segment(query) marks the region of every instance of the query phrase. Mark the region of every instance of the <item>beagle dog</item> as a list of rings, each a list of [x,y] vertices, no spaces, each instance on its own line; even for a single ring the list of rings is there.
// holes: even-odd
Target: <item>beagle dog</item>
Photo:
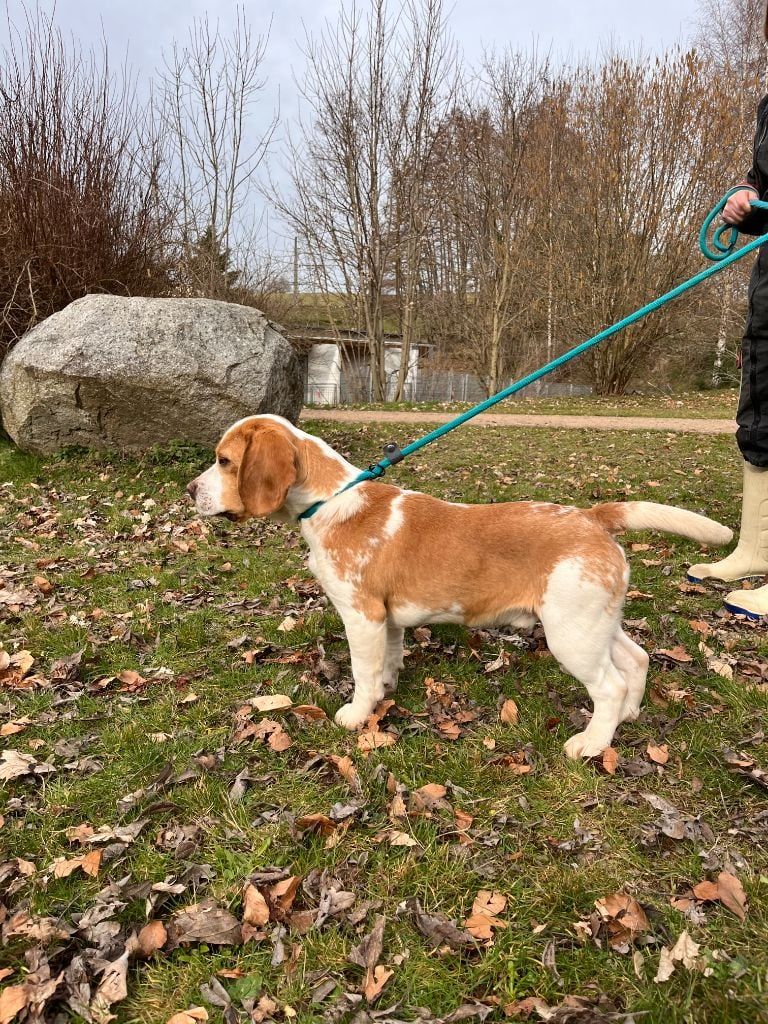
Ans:
[[[336,713],[335,722],[349,730],[361,727],[381,699],[395,689],[403,660],[404,628],[435,622],[461,623],[471,627],[508,625],[528,628],[540,620],[551,652],[561,666],[585,685],[595,709],[586,729],[565,742],[568,757],[595,757],[610,745],[619,723],[637,718],[644,693],[649,662],[648,655],[622,630],[622,612],[629,576],[626,558],[613,536],[627,529],[653,529],[677,534],[711,545],[726,545],[733,535],[729,528],[696,513],[650,502],[607,503],[584,509],[534,501],[477,505],[453,503],[378,481],[365,482],[339,493],[360,471],[324,442],[274,415],[257,415],[239,421],[227,430],[216,448],[216,462],[187,486],[200,515],[223,515],[237,522],[268,515],[292,523],[315,502],[324,502],[312,516],[299,522],[310,551],[309,565],[342,618],[350,648],[354,697]]]

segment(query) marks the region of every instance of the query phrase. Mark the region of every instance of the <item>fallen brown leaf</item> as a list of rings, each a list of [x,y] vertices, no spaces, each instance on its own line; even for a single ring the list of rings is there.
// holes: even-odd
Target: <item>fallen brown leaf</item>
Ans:
[[[347,783],[356,791],[360,791],[361,787],[358,773],[353,761],[348,755],[343,755],[327,754],[326,759],[336,770]]]
[[[21,650],[9,655],[5,650],[0,650],[0,687],[28,689],[30,684],[24,682],[25,678],[33,667],[35,659],[28,650]]]
[[[383,731],[374,731],[368,730],[358,734],[357,745],[362,752],[367,753],[382,747],[395,745],[397,741],[396,735],[392,733]]]
[[[719,900],[718,886],[709,880],[705,880],[693,886],[692,892],[696,899],[706,902]]]
[[[293,704],[291,698],[283,694],[268,694],[270,695],[257,696],[250,701],[251,705],[259,712],[269,712],[284,709],[291,708]]]
[[[180,1011],[174,1014],[165,1024],[196,1024],[200,1021],[206,1021],[210,1018],[204,1007],[193,1007],[185,1011]]]
[[[274,884],[269,892],[270,899],[278,914],[283,915],[287,914],[291,908],[303,876],[294,875],[282,880]]]
[[[53,864],[53,875],[57,878],[65,878],[72,874],[75,870],[80,869],[85,874],[91,877],[97,877],[103,853],[101,850],[93,850],[87,854],[76,858],[56,860]]]
[[[613,747],[608,747],[603,751],[602,758],[602,767],[607,773],[612,775],[616,773],[617,768],[619,761],[619,756],[617,751]]]
[[[412,847],[420,845],[414,837],[404,832],[396,830],[387,830],[382,834],[382,838],[388,838],[390,846],[408,847]]]
[[[212,945],[240,945],[242,938],[241,925],[230,912],[220,907],[211,899],[201,903],[190,906],[179,911],[173,918],[168,929],[168,950],[172,951],[184,943],[204,943]]]
[[[689,620],[688,623],[690,627],[704,637],[711,635],[712,630],[709,624],[703,620]]]
[[[669,659],[678,663],[689,663],[693,661],[693,657],[680,645],[670,649],[659,649],[654,652],[655,655]]]
[[[70,842],[78,842],[84,845],[96,831],[88,822],[84,822],[79,825],[68,827],[65,831],[65,835]]]
[[[110,1009],[114,1003],[121,1001],[127,997],[127,974],[129,958],[134,950],[134,946],[129,943],[121,956],[107,965],[103,972],[101,981],[91,1002],[90,1009],[93,1021],[97,1024],[106,1024],[115,1018]]]
[[[394,976],[394,971],[381,965],[377,965],[373,970],[372,975],[366,978],[363,988],[363,993],[368,1002],[372,1003],[379,997],[389,981]]]
[[[481,889],[474,901],[471,915],[465,920],[464,924],[467,930],[472,936],[481,941],[492,942],[494,935],[494,929],[506,928],[509,924],[496,916],[505,909],[507,902],[506,897],[499,893]]]
[[[700,946],[691,939],[688,932],[684,930],[679,937],[674,946],[670,949],[665,946],[661,948],[658,969],[653,981],[658,984],[665,982],[672,976],[678,963],[682,963],[688,970],[695,969],[698,965],[698,957]]]
[[[627,952],[629,946],[641,935],[650,931],[650,923],[644,910],[635,898],[621,890],[595,902],[595,906],[600,916],[607,925],[607,939],[610,947],[618,951]]]
[[[500,711],[500,721],[506,724],[517,724],[519,720],[518,706],[515,701],[511,699],[506,699],[503,704]]]
[[[365,971],[362,987],[362,991],[368,1002],[373,1002],[380,994],[393,973],[378,964],[383,948],[383,938],[386,919],[384,915],[377,915],[372,931],[362,939],[360,943],[350,951],[348,959],[356,965],[362,967]]]
[[[244,892],[244,901],[243,922],[254,927],[261,927],[267,924],[270,918],[270,913],[268,905],[263,895],[259,889],[251,883],[247,883]]]
[[[647,746],[647,755],[652,761],[660,765],[665,765],[669,759],[669,750],[667,744],[655,745],[649,742]]]
[[[507,903],[507,898],[503,895],[495,891],[484,890],[480,890],[474,901],[472,911],[473,914],[484,913],[493,915],[501,913],[505,910]]]
[[[431,914],[424,911],[417,898],[413,897],[403,902],[398,908],[398,913],[407,913],[411,915],[417,928],[424,935],[438,948],[446,945],[453,949],[460,949],[468,945],[475,946],[477,942],[472,934],[466,929],[459,928],[456,923],[443,914],[438,912]]]
[[[0,994],[0,1024],[8,1024],[27,1006],[29,999],[29,995],[28,990],[25,985],[13,985],[5,987]]]
[[[328,716],[323,709],[315,705],[296,705],[291,709],[294,714],[308,721],[326,720]]]
[[[338,827],[338,823],[334,821],[326,815],[321,813],[314,813],[312,814],[304,815],[296,819],[295,823],[298,830],[304,832],[318,833],[324,836],[328,836],[334,833]]]
[[[33,772],[38,763],[32,755],[26,754],[14,749],[5,749],[0,754],[0,781],[9,781]]]
[[[514,774],[519,775],[528,774],[533,770],[532,766],[528,761],[526,751],[521,749],[510,753],[500,755],[490,760],[489,764],[509,770]]]
[[[162,921],[158,920],[154,920],[147,923],[140,931],[138,935],[137,956],[147,958],[164,946],[168,937],[167,931]]]
[[[472,825],[474,820],[473,816],[459,808],[454,808],[454,817],[457,829],[460,832],[466,832]]]
[[[742,885],[738,878],[729,872],[722,872],[718,875],[717,884],[718,897],[721,903],[725,906],[742,921],[746,920],[746,895]]]
[[[5,723],[0,728],[0,738],[6,738],[12,735],[15,735],[25,730],[31,722],[29,718],[20,719]]]

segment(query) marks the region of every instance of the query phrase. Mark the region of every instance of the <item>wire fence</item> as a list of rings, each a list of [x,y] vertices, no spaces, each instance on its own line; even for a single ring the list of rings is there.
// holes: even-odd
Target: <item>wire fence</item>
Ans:
[[[426,371],[422,370],[415,381],[406,382],[403,402],[410,404],[445,402],[463,402],[476,403],[488,397],[488,392],[479,378],[473,374],[450,371]],[[371,378],[363,379],[356,373],[348,377],[343,372],[338,383],[324,383],[308,380],[305,386],[304,404],[308,405],[327,406],[341,406],[374,402]],[[587,384],[537,381],[517,394],[514,398],[584,396],[592,393],[592,388]],[[387,385],[387,401],[393,401],[395,393],[395,379]]]

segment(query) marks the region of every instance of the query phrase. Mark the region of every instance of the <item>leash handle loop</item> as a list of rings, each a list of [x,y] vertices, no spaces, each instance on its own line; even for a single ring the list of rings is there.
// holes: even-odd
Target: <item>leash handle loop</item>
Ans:
[[[711,226],[715,220],[722,212],[730,197],[749,186],[737,186],[729,190],[725,194],[715,205],[706,217],[700,230],[699,237],[699,246],[702,253],[707,259],[714,262],[722,260],[728,256],[734,251],[740,232],[738,226],[724,223],[715,228],[710,244],[708,237]],[[750,206],[754,209],[761,209],[768,210],[768,203],[758,199],[751,199]]]

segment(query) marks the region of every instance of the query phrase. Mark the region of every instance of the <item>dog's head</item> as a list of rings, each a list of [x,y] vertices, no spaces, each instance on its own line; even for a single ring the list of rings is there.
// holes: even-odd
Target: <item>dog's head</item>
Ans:
[[[267,516],[279,512],[283,508],[289,490],[297,478],[298,448],[289,426],[276,417],[254,416],[241,421],[226,431],[216,449],[216,461],[186,487],[200,514],[207,516],[221,515],[238,522],[257,516]]]

